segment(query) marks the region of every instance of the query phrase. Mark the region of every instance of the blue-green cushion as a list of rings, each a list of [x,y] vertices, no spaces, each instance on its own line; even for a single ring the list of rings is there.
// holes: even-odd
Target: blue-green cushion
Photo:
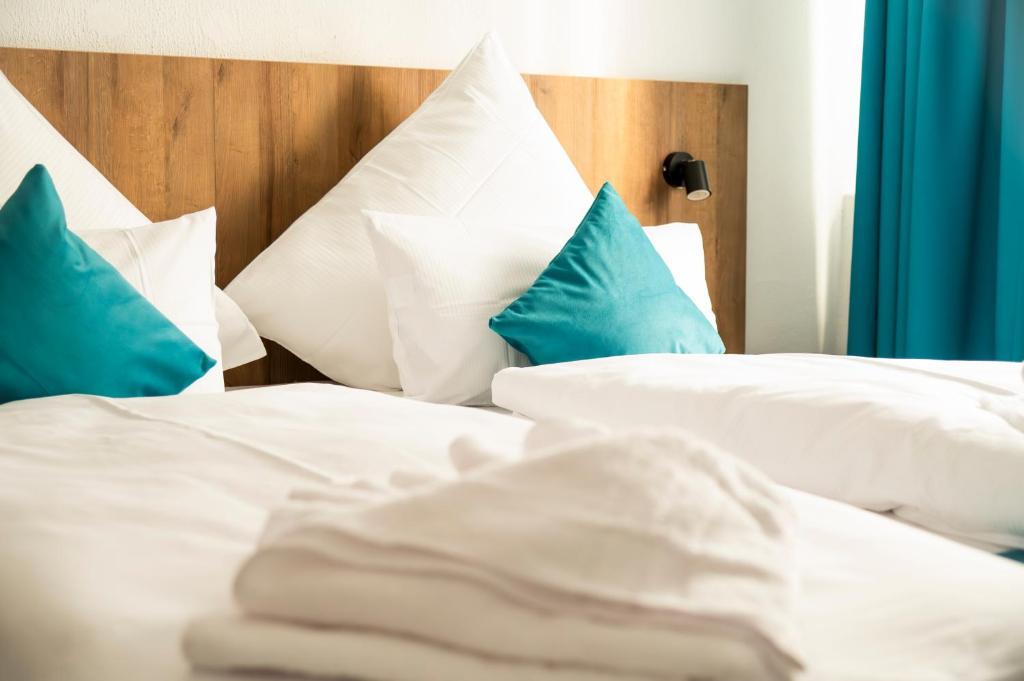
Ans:
[[[611,185],[606,182],[575,233],[534,283],[523,295],[490,320],[490,327],[535,364],[542,364],[619,355],[654,353],[723,353],[725,347],[713,326],[675,282],[672,275],[639,224]]]
[[[116,269],[67,229],[63,208],[46,168],[38,165],[30,170],[16,191],[0,209],[0,402],[71,393],[83,393],[117,397],[167,395],[179,393],[215,365],[211,359],[129,284]]]

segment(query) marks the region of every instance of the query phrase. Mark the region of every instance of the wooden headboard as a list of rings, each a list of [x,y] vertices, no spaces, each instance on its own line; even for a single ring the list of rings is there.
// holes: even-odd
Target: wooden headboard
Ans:
[[[43,115],[151,220],[158,221],[216,205],[218,216],[217,281],[222,287],[335,184],[371,148],[415,109],[445,77],[446,71],[71,52],[0,48],[0,69]],[[747,86],[527,75],[525,79],[543,114],[593,192],[609,179],[641,222],[648,225],[677,221],[700,223],[703,232],[709,286],[722,338],[731,353],[744,350],[746,229]],[[322,379],[316,371],[281,348],[268,343],[268,358],[227,373],[229,385],[263,384]],[[660,177],[661,159],[675,150],[685,150],[706,161],[714,196],[704,202],[688,202],[680,191],[672,191]]]

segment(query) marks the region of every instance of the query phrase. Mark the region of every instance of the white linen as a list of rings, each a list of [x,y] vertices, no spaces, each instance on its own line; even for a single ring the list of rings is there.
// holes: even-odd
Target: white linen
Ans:
[[[262,340],[252,324],[238,305],[220,289],[215,287],[214,292],[215,310],[219,325],[219,337],[223,354],[223,367],[225,371],[257,360],[265,356],[267,352]]]
[[[442,657],[470,657],[508,676],[519,670],[536,678],[561,678],[575,670],[615,678],[686,679],[788,679],[799,666],[793,613],[797,587],[794,557],[794,518],[777,488],[752,468],[679,432],[659,430],[609,434],[597,431],[534,449],[509,461],[490,459],[487,450],[462,441],[452,462],[463,474],[452,481],[401,478],[390,487],[355,483],[307,493],[272,513],[262,544],[242,568],[234,586],[238,605],[250,616],[300,624],[292,635],[243,650],[221,643],[229,624],[200,623],[186,635],[186,652],[200,667],[278,669],[297,673],[384,679],[378,661],[355,656],[338,659],[334,650],[316,650],[316,642],[360,633],[437,648]],[[480,669],[463,676],[464,663],[444,661],[433,672],[452,681],[480,679]],[[309,632],[309,625],[335,628],[336,637],[316,635],[295,649],[290,641]],[[420,661],[408,659],[396,678],[417,679]],[[259,626],[251,621],[241,625],[246,633]]]
[[[332,379],[354,387],[395,388],[400,385],[389,334],[384,291],[367,235],[362,210],[461,218],[472,222],[500,217],[506,223],[531,226],[535,231],[560,228],[562,242],[573,232],[593,198],[535,104],[522,78],[513,68],[495,36],[487,35],[422,105],[364,157],[324,198],[299,218],[226,288],[252,320],[263,337],[277,341]]]
[[[383,478],[396,468],[418,468],[427,473],[450,471],[443,454],[454,437],[467,432],[508,447],[524,438],[529,422],[473,409],[434,405],[330,385],[308,384],[206,394],[124,400],[69,395],[0,405],[0,673],[2,679],[42,681],[162,681],[183,681],[189,670],[178,645],[186,621],[220,606],[226,610],[232,575],[254,545],[268,509],[282,502],[290,488],[351,476]],[[1020,678],[1024,672],[1023,567],[846,505],[786,490],[798,514],[801,592],[797,607],[807,667],[802,679],[826,681],[948,681]],[[203,674],[202,681],[237,681],[238,676]]]
[[[801,594],[798,604],[808,681],[967,681],[1024,679],[1024,610],[1020,606],[1024,575],[1024,565],[961,545],[950,540],[838,502],[794,490],[786,490],[800,520]]]
[[[717,330],[717,323],[710,297],[705,274],[705,260],[702,235],[698,225],[691,223],[670,223],[664,225],[645,227],[644,231],[672,274],[676,283]]]
[[[464,679],[488,681],[617,681],[623,677],[585,669],[538,668],[497,659],[485,660],[410,639],[382,636],[371,632],[291,625],[267,619],[261,620],[226,615],[201,620],[192,627],[187,645],[191,655],[212,670],[242,663],[259,669],[251,672],[264,679],[267,670],[304,669],[306,673],[293,678],[342,678],[363,681],[385,680],[390,681],[458,681]],[[210,669],[197,672],[199,679],[215,678],[235,681],[239,678],[234,672],[212,677]],[[344,678],[338,675],[337,669],[351,670]]]
[[[80,235],[83,241],[107,261],[141,294],[191,340],[217,363],[183,392],[223,392],[224,387],[221,345],[213,295],[216,241],[216,213],[214,207],[169,221],[127,229],[93,230]]]
[[[69,228],[80,235],[91,230],[126,229],[149,224],[149,220],[130,202],[36,110],[0,71],[0,148],[3,152],[0,168],[0,203],[7,200],[30,169],[37,164],[45,165],[52,178],[64,208]],[[220,289],[214,289],[224,368],[228,369],[264,356],[265,351],[255,330],[240,309]]]
[[[393,355],[405,396],[440,403],[490,405],[490,384],[495,374],[506,367],[529,365],[528,360],[488,327],[489,319],[503,310],[529,287],[565,243],[540,230],[488,223],[473,224],[454,218],[411,216],[367,211],[368,231],[387,301],[389,327],[393,344]],[[549,231],[557,235],[565,230],[554,228]]]
[[[352,476],[385,478],[395,467],[444,473],[449,469],[444,453],[452,439],[467,432],[517,440],[529,426],[524,420],[479,411],[434,405],[329,385],[308,384],[170,397],[120,400],[86,396],[65,396],[0,404],[0,635],[0,679],[43,681],[138,681],[181,681],[189,671],[180,649],[180,635],[188,618],[227,603],[233,574],[258,537],[268,509],[284,500],[290,488]]]
[[[1016,363],[870,359],[818,355],[708,356],[686,355],[646,355],[610,358],[503,371],[493,380],[494,403],[532,418],[585,418],[611,426],[678,425],[755,464],[780,483],[877,511],[888,511],[930,529],[1006,546],[1024,547],[1024,494],[1024,433],[1012,420],[1024,407]]]

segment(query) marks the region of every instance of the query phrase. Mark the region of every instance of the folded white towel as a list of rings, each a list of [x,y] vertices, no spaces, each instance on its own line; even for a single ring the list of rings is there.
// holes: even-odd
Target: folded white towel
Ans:
[[[541,429],[531,440],[539,445],[529,458],[514,460],[464,440],[453,447],[452,460],[463,473],[454,481],[399,477],[390,485],[357,484],[296,494],[291,503],[273,514],[260,549],[245,564],[236,581],[236,597],[245,615],[209,618],[193,624],[185,635],[186,654],[196,666],[212,669],[265,669],[313,675],[395,680],[459,679],[785,679],[800,669],[792,612],[797,580],[792,562],[793,516],[770,482],[745,464],[670,430],[646,430],[610,435],[566,427]]]

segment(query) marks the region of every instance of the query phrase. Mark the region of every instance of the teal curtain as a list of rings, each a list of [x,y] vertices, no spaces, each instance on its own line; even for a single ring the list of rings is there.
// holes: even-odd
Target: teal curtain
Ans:
[[[1024,360],[1024,0],[867,0],[861,100],[848,348],[851,354],[868,356]]]

